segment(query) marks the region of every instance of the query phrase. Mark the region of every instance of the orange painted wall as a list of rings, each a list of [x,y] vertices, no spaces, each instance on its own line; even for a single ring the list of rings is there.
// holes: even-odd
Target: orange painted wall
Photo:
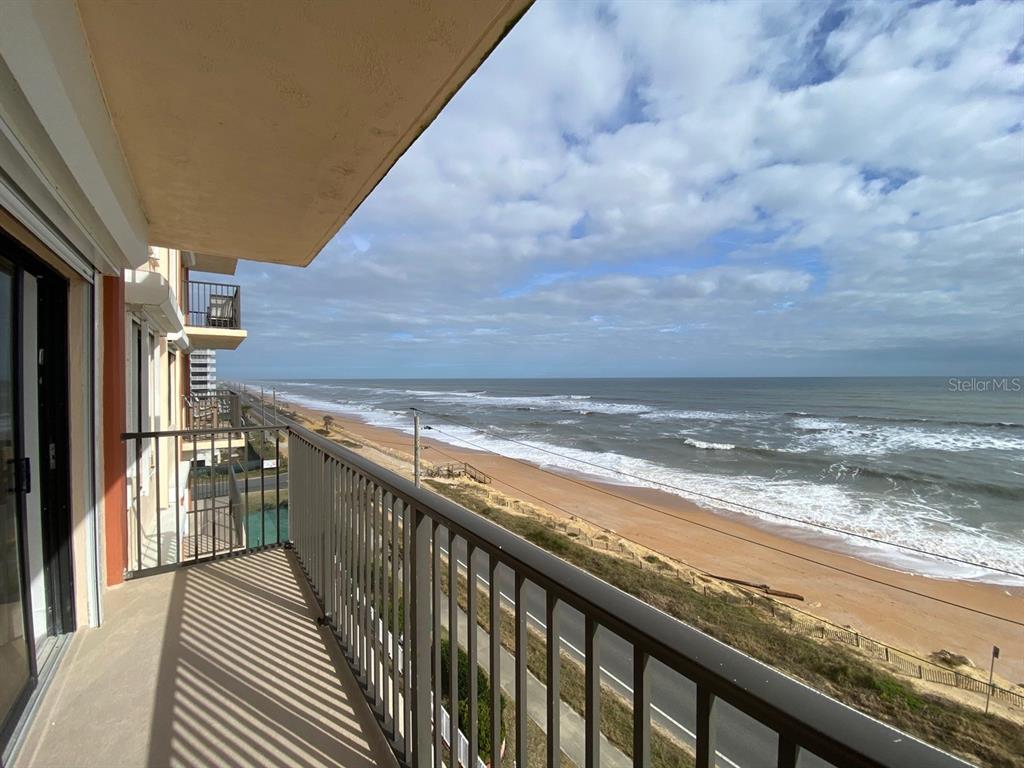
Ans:
[[[127,533],[126,454],[121,436],[125,430],[126,397],[125,340],[124,280],[120,277],[103,277],[103,312],[102,316],[103,350],[102,371],[103,413],[102,436],[104,463],[104,540],[106,580],[108,586],[121,584],[127,564]]]

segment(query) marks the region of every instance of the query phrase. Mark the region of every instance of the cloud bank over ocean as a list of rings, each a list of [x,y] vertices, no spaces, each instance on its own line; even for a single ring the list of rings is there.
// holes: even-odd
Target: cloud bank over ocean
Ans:
[[[1005,372],[1020,352],[1024,181],[1024,5],[1017,3],[618,3],[589,5],[540,3],[531,9],[308,270],[241,265],[252,339],[221,363],[229,375],[304,375],[419,375],[682,374],[687,375]]]

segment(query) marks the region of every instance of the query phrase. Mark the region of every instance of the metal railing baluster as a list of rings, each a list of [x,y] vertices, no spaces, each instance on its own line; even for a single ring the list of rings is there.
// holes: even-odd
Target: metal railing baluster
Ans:
[[[181,498],[179,461],[181,440],[177,436],[173,436],[172,441],[175,449],[173,455],[175,486],[174,510],[175,532],[175,563],[182,563],[181,514],[179,503]]]
[[[142,477],[141,473],[142,455],[142,442],[143,438],[140,437],[135,440],[136,445],[135,472],[135,484],[136,552],[136,566],[135,570],[142,570],[143,566],[142,553],[142,540],[143,536],[141,512],[141,493]]]
[[[373,485],[371,480],[364,478],[362,501],[363,527],[362,535],[363,559],[363,575],[362,606],[363,610],[364,668],[367,690],[372,699],[372,689],[374,658],[372,642],[372,596],[371,592],[372,554],[371,522]]]
[[[237,488],[233,471],[232,436],[230,432],[228,434],[228,449],[227,453],[228,461],[228,471],[227,476],[229,485],[228,492],[228,497],[229,501],[228,512],[229,531],[228,536],[228,551],[232,553],[235,549],[234,533],[235,529],[234,511],[231,506],[233,498],[237,493]]]
[[[499,559],[492,553],[489,559],[489,630],[489,675],[491,696],[490,701],[490,718],[491,768],[499,768],[501,761],[501,738],[502,700],[500,666],[501,658],[501,596],[498,584]]]
[[[392,714],[390,735],[393,741],[397,738],[398,730],[397,724],[400,717],[400,673],[398,640],[399,636],[399,554],[400,550],[399,539],[398,516],[402,501],[396,497],[392,497],[393,501],[391,512],[391,545],[390,549],[391,571],[390,611],[391,621],[391,650],[393,682],[392,687],[392,703],[391,708]]]
[[[429,768],[431,761],[431,655],[430,596],[425,588],[430,580],[432,528],[431,519],[418,508],[407,507],[403,526],[408,532],[406,536],[406,551],[411,550],[406,573],[411,574],[405,581],[412,586],[405,603],[414,603],[408,635],[414,638],[413,648],[406,647],[407,655],[411,657],[407,676],[409,680],[407,691],[411,690],[416,699],[406,705],[411,716],[408,725],[405,755],[406,762],[418,768]],[[410,519],[409,512],[415,516],[414,524]],[[415,525],[415,534],[409,531]]]
[[[458,621],[459,606],[458,595],[458,560],[455,549],[457,540],[453,530],[449,527],[447,544],[448,556],[448,591],[449,625],[448,629],[449,663],[448,689],[449,693],[449,747],[453,756],[451,761],[453,765],[457,762],[454,758],[457,752],[459,730],[458,703],[458,671],[459,663],[458,652],[459,648]]]
[[[472,541],[467,541],[467,623],[468,687],[469,703],[467,730],[466,735],[468,739],[470,768],[474,768],[479,751],[478,672],[478,595],[477,590],[475,546]]]
[[[197,492],[199,484],[199,479],[196,474],[198,467],[197,458],[197,441],[196,434],[192,433],[192,458],[189,476],[190,493],[192,508],[193,548],[193,561],[198,560],[198,551],[199,547],[198,532],[199,525],[198,518],[199,513],[197,501]]]
[[[646,651],[634,645],[633,652],[633,665],[634,669],[633,680],[633,762],[634,768],[650,768],[650,697],[649,674],[649,656]]]
[[[347,611],[346,612],[346,650],[351,658],[355,659],[355,633],[356,593],[354,576],[356,571],[356,553],[354,479],[354,471],[346,466],[344,473],[344,481],[345,489],[344,493],[346,514],[345,527],[347,539],[346,546],[346,569],[345,574]]]
[[[423,652],[421,637],[412,632],[412,613],[418,577],[424,576],[420,584],[425,583],[425,573],[414,572],[412,567],[413,531],[414,517],[417,525],[417,537],[425,537],[429,532],[428,517],[422,510],[410,503],[405,506],[402,521],[403,573],[411,575],[403,585],[403,601],[404,627],[402,648],[403,654],[403,693],[405,702],[404,721],[404,754],[407,760],[414,748],[413,719],[413,654]],[[424,684],[429,685],[429,678],[424,676],[429,667],[425,659],[418,659],[419,668],[418,672],[417,685]],[[428,708],[420,706],[418,715],[422,718],[427,716]],[[428,601],[424,598],[417,610],[427,610]],[[425,629],[426,621],[421,618],[418,626]],[[425,561],[421,555],[418,565],[423,568]],[[418,644],[416,648],[410,648],[410,642]],[[418,547],[424,543],[418,538]],[[422,685],[417,692],[421,695]],[[425,759],[420,765],[428,764]],[[418,735],[423,738],[422,729]],[[418,727],[422,727],[422,721]]]
[[[275,500],[276,517],[275,532],[275,543],[279,544],[282,542],[281,535],[281,519],[280,515],[281,507],[280,468],[281,470],[280,443],[280,430],[275,430]]]
[[[394,632],[398,627],[389,628],[390,607],[393,602],[389,580],[390,570],[387,566],[392,555],[388,535],[390,529],[389,512],[393,497],[389,491],[382,494],[381,519],[381,555],[380,559],[381,579],[381,591],[379,623],[382,627],[380,645],[381,649],[382,685],[382,714],[386,731],[393,720],[391,709],[391,657],[388,640],[389,632]]]
[[[260,464],[260,509],[259,513],[260,519],[260,545],[264,547],[267,543],[266,534],[266,489],[265,466],[264,454],[266,445],[266,437],[265,432],[259,432],[260,446],[258,453]]]
[[[244,491],[242,509],[242,546],[248,548],[251,543],[249,535],[249,473],[248,460],[244,465],[243,479]],[[248,436],[242,435],[243,445],[242,450],[244,458],[248,456]]]
[[[600,768],[600,681],[599,626],[592,616],[588,614],[585,618],[585,745],[585,768]]]
[[[382,617],[381,604],[381,577],[382,557],[381,548],[382,540],[380,535],[382,511],[382,489],[375,485],[371,501],[371,558],[372,576],[371,580],[372,614],[373,618],[372,635],[374,686],[374,709],[380,716],[383,712],[383,694],[380,626]]]
[[[441,586],[442,564],[442,546],[440,533],[441,529],[436,521],[432,521],[432,627],[432,675],[434,696],[433,705],[433,728],[434,768],[442,768],[442,701],[441,692],[443,684],[442,675],[441,641],[442,637],[442,591]]]
[[[521,573],[515,572],[515,675],[516,768],[527,768],[528,761],[527,740],[527,677],[528,673],[527,666],[528,643],[527,612],[525,589],[525,578]]]
[[[695,724],[696,738],[696,756],[695,765],[699,768],[715,768],[716,762],[716,734],[715,711],[716,697],[707,687],[698,683],[696,693],[696,720]]]
[[[558,608],[559,600],[549,589],[546,594],[546,618],[547,630],[546,657],[547,737],[547,768],[559,768],[561,755],[560,744],[560,705],[561,701],[560,680],[560,648],[561,642],[559,614]]]
[[[791,739],[780,734],[778,738],[777,768],[797,768],[800,761],[800,749],[796,742]]]
[[[161,498],[160,477],[160,453],[159,449],[160,441],[159,436],[153,438],[154,442],[155,464],[155,513],[156,541],[157,551],[156,568],[162,566]]]
[[[215,433],[210,432],[210,496],[208,497],[209,509],[212,519],[212,553],[214,557],[217,555],[217,495],[218,491],[216,479],[216,464]]]

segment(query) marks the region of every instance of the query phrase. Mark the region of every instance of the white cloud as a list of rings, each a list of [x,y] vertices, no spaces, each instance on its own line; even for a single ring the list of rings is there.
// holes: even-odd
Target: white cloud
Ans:
[[[1024,105],[1023,4],[987,1],[974,4],[682,3],[536,4],[307,271],[274,270],[272,279],[247,288],[252,337],[237,355],[238,368],[262,369],[268,345],[301,328],[287,359],[325,372],[358,374],[349,355],[325,359],[323,349],[356,350],[366,371],[409,375],[432,354],[450,362],[453,373],[545,372],[554,364],[537,350],[564,347],[557,371],[587,374],[605,357],[611,333],[617,346],[630,337],[621,372],[694,373],[728,371],[811,370],[851,354],[870,363],[873,352],[899,348],[908,373],[926,369],[936,361],[976,360],[980,348],[992,365],[1019,363],[1024,285]],[[891,365],[891,355],[879,354],[877,368]]]

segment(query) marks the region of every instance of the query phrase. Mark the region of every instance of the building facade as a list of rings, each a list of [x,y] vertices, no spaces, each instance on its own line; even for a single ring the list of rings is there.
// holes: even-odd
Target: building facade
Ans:
[[[198,350],[190,353],[189,357],[190,373],[190,388],[193,393],[212,394],[217,388],[217,382],[216,367],[217,355],[215,350]]]

